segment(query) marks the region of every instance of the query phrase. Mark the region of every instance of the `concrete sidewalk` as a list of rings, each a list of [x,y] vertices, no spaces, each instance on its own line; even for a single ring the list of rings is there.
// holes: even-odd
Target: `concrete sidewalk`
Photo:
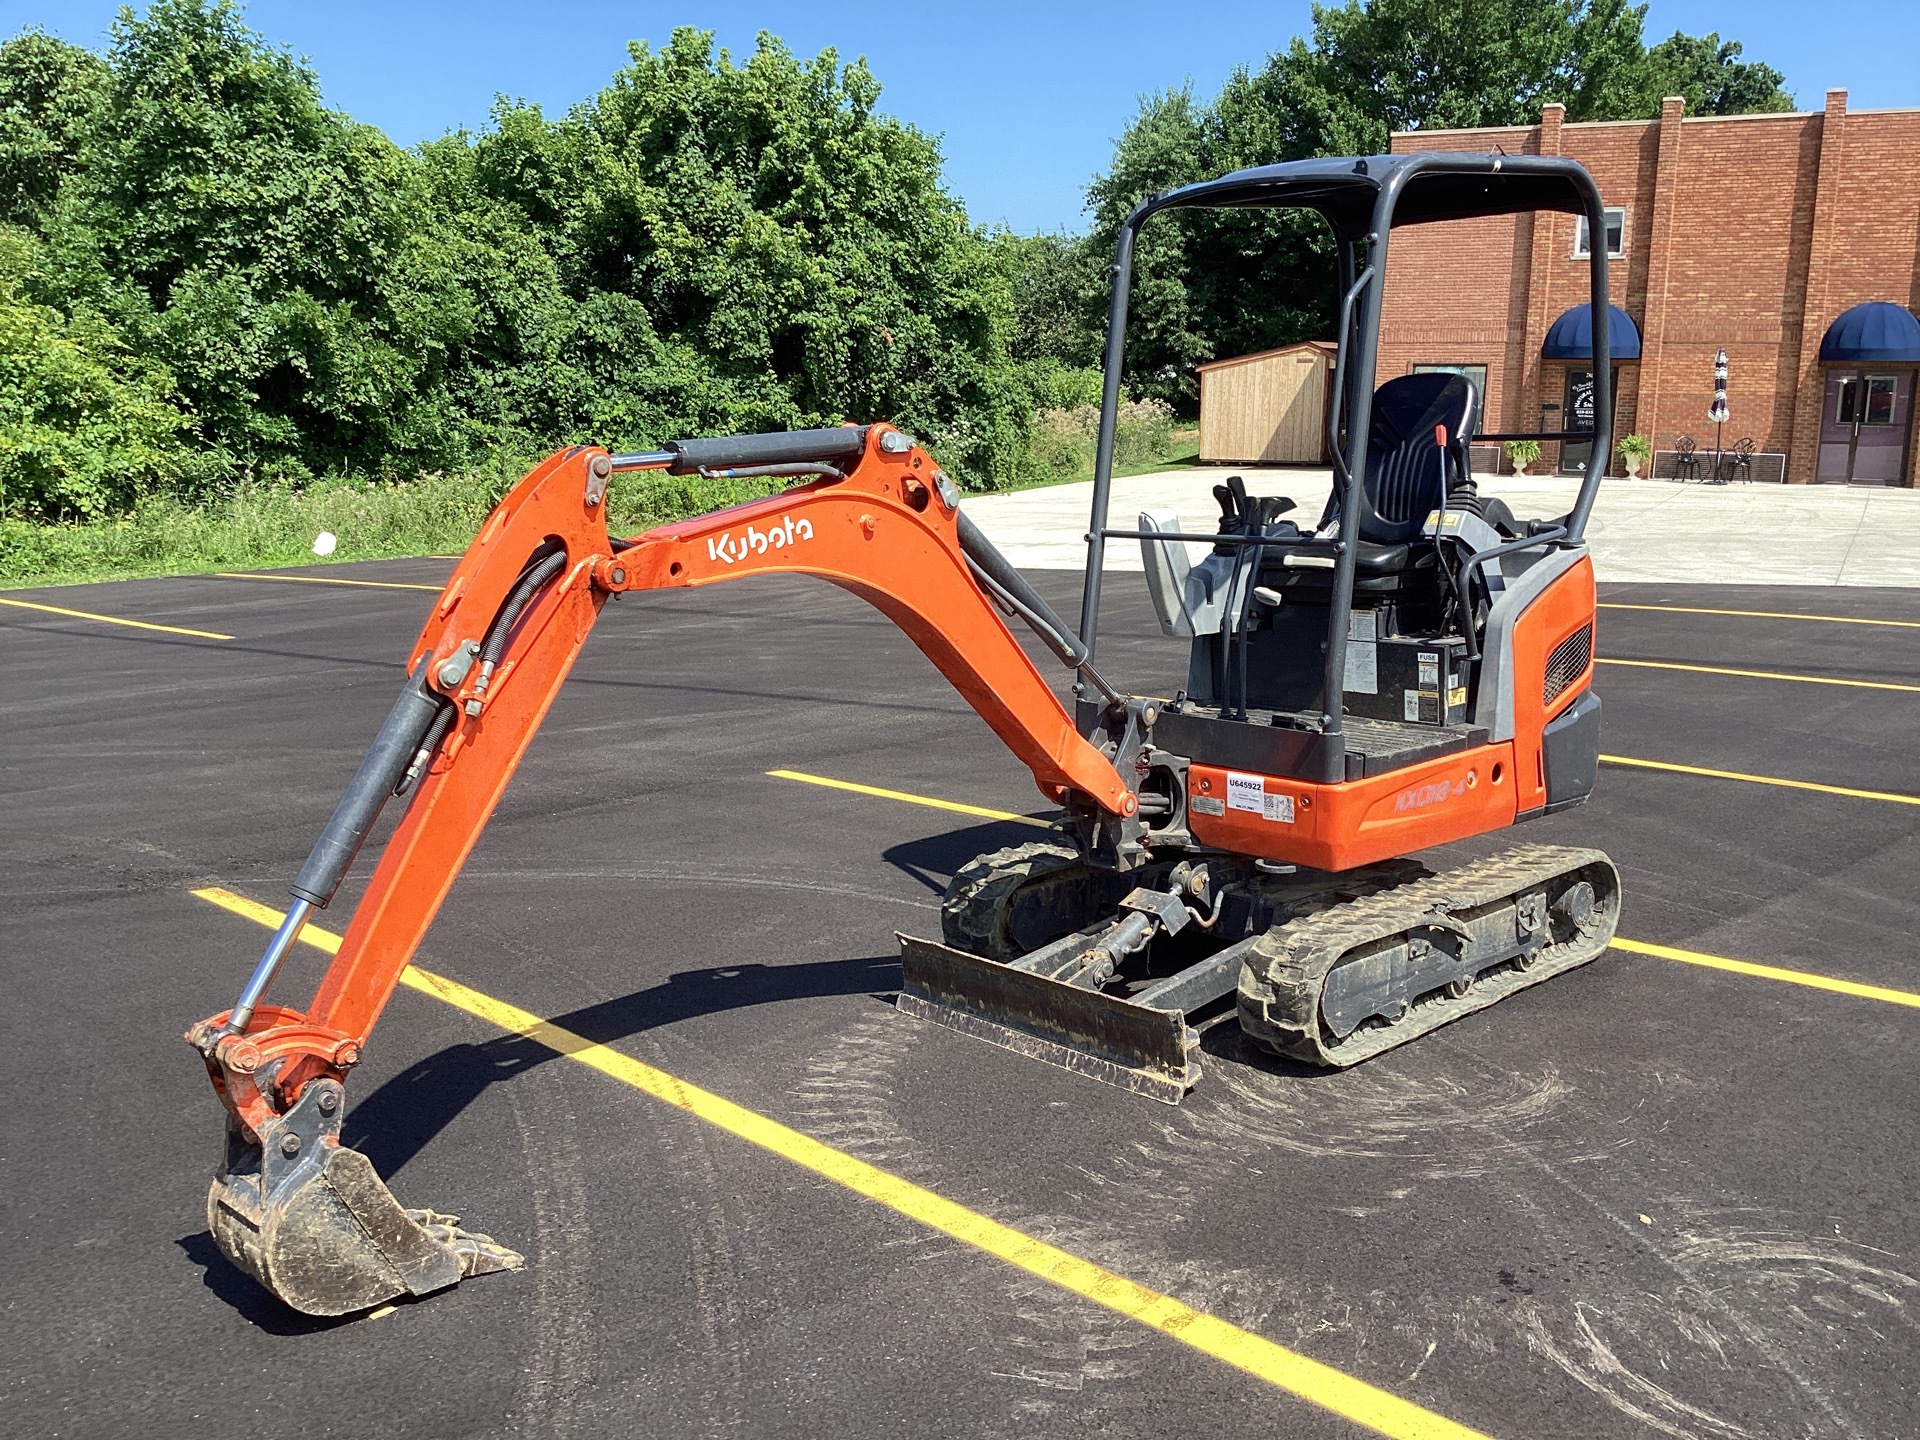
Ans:
[[[1621,582],[1776,584],[1920,587],[1920,491],[1875,487],[1676,484],[1668,480],[1605,480],[1587,531],[1600,580]],[[1001,495],[970,497],[964,507],[977,524],[1021,569],[1082,569],[1092,486],[1090,481]],[[1109,524],[1132,528],[1142,508],[1174,509],[1187,529],[1211,531],[1219,514],[1210,490],[1232,473],[1244,476],[1250,493],[1291,495],[1304,522],[1316,520],[1331,488],[1330,470],[1226,468],[1190,468],[1114,480]],[[1504,499],[1519,517],[1559,516],[1570,508],[1579,483],[1571,478],[1481,477],[1480,492]],[[1138,541],[1118,540],[1109,543],[1107,570],[1141,571]]]

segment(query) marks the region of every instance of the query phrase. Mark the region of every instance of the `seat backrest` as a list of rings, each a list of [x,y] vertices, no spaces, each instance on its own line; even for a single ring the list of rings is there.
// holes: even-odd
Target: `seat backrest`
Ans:
[[[1373,398],[1359,528],[1361,539],[1378,544],[1400,544],[1420,534],[1428,515],[1442,505],[1448,490],[1447,456],[1435,441],[1435,427],[1445,426],[1449,445],[1465,446],[1473,437],[1478,401],[1472,382],[1450,371],[1397,376],[1378,387]]]

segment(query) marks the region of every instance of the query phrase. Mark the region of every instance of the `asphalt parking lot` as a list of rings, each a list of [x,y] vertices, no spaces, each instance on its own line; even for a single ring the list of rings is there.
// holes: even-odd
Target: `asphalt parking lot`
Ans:
[[[780,578],[612,604],[416,961],[969,1211],[1487,1436],[1882,1437],[1920,1434],[1920,1162],[1917,1146],[1920,590],[1607,585],[1599,628],[1607,763],[1593,803],[1511,837],[1604,847],[1625,877],[1624,936],[1638,944],[1348,1072],[1320,1076],[1258,1058],[1217,1026],[1201,1084],[1177,1111],[895,1015],[896,929],[935,935],[945,879],[972,855],[1034,836],[1028,825],[769,774],[779,770],[1032,817],[1046,814],[1028,776],[894,628],[857,599],[816,582]],[[0,950],[4,979],[0,1176],[10,1256],[0,1286],[0,1428],[13,1435],[698,1436],[1364,1434],[1320,1403],[1338,1377],[1250,1373],[1016,1262],[419,989],[398,990],[351,1085],[346,1139],[368,1152],[404,1203],[451,1210],[527,1253],[528,1267],[346,1323],[309,1323],[278,1307],[213,1251],[201,1214],[221,1113],[181,1030],[229,1003],[267,932],[194,892],[216,887],[274,907],[393,697],[402,656],[451,562],[425,559],[299,571],[335,584],[208,576],[11,593],[1,598],[175,628],[136,629],[41,609],[0,606]],[[1169,666],[1137,578],[1111,581],[1103,669],[1147,689]],[[301,1003],[326,957],[303,950],[275,995]],[[1072,615],[1078,578],[1052,571],[1035,583]],[[1657,947],[1772,969],[1748,974],[1662,955]],[[344,930],[354,881],[323,920]]]

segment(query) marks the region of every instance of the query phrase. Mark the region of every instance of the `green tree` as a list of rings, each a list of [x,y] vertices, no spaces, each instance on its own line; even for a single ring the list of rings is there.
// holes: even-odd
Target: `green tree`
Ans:
[[[1084,367],[1098,364],[1098,348],[1084,320],[1089,300],[1102,292],[1105,276],[1081,237],[1059,232],[1025,236],[1002,230],[993,234],[989,240],[1008,277],[1014,308],[1010,347],[1013,355],[1052,361],[1067,367]]]
[[[1383,153],[1394,131],[1533,124],[1545,102],[1564,102],[1570,120],[1652,117],[1665,94],[1684,93],[1695,112],[1724,113],[1791,108],[1777,71],[1741,60],[1738,43],[1678,35],[1648,51],[1641,35],[1646,7],[1621,0],[1348,0],[1314,6],[1312,30],[1253,70],[1237,70],[1212,102],[1200,103],[1185,89],[1148,97],[1116,146],[1113,164],[1089,187],[1090,247],[1109,255],[1123,217],[1145,195],[1247,166],[1326,155]],[[1197,361],[1331,334],[1334,304],[1332,247],[1317,221],[1257,214],[1182,212],[1156,219],[1141,235],[1129,333],[1126,382],[1190,410],[1197,398],[1192,367]],[[1103,317],[1089,305],[1083,322],[1097,334]]]
[[[1765,63],[1741,61],[1743,46],[1737,41],[1722,42],[1716,32],[1703,37],[1678,33],[1648,50],[1637,75],[1636,114],[1656,113],[1662,97],[1683,96],[1689,114],[1722,115],[1791,111],[1794,97],[1784,89],[1784,75]]]
[[[168,366],[201,419],[208,442],[245,465],[300,472],[334,466],[376,469],[391,459],[421,463],[449,458],[430,399],[437,352],[466,322],[461,296],[435,284],[438,271],[410,240],[416,222],[417,166],[378,131],[323,108],[312,71],[245,28],[229,0],[157,0],[142,17],[122,11],[108,58],[111,80],[52,229],[69,293],[109,315],[135,348]]]
[[[0,223],[41,226],[65,178],[75,169],[84,135],[103,96],[108,73],[106,65],[92,53],[31,28],[0,46]]]
[[[936,142],[877,110],[880,86],[862,62],[842,65],[832,49],[804,62],[767,34],[740,64],[703,32],[682,28],[661,51],[634,44],[630,62],[599,94],[556,122],[527,106],[502,106],[488,132],[428,146],[424,156],[471,214],[512,215],[542,239],[558,292],[529,309],[535,324],[482,328],[521,365],[533,365],[509,407],[540,428],[631,444],[677,436],[886,417],[944,443],[943,459],[979,484],[1010,480],[1019,464],[1027,405],[1007,350],[1014,304],[1005,268],[942,187]]]

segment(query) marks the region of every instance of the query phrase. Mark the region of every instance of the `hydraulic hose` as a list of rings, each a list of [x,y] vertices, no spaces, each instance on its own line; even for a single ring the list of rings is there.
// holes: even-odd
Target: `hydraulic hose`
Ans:
[[[503,602],[483,640],[479,655],[482,665],[489,669],[502,658],[513,627],[533,599],[545,585],[565,568],[566,556],[560,541],[548,540],[533,552],[516,583]]]
[[[440,709],[427,731],[409,767],[394,789],[394,796],[402,797],[412,789],[426,770],[457,717],[458,709],[451,703],[445,703]]]
[[[329,904],[389,797],[409,790],[454,722],[455,708],[426,682],[425,670],[409,678],[291,887],[294,896],[322,909]],[[560,542],[549,540],[535,550],[487,630],[479,655],[483,670],[476,692],[481,693],[504,652],[515,624],[543,587],[564,570],[567,558]]]
[[[989,596],[1020,617],[1061,660],[1081,674],[1110,701],[1117,703],[1122,699],[1091,665],[1087,646],[962,511],[957,514],[957,535],[965,558],[977,581]]]

